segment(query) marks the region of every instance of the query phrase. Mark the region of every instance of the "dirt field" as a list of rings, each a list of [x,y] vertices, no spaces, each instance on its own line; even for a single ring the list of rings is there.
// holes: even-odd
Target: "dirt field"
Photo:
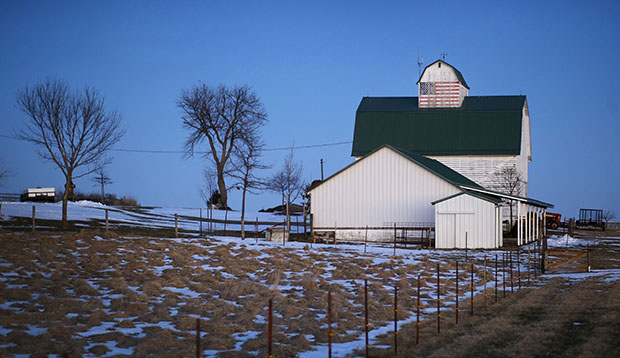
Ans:
[[[127,236],[86,230],[76,233],[0,231],[0,356],[27,355],[34,357],[124,356],[195,357],[196,318],[201,322],[201,349],[204,356],[232,357],[265,356],[267,352],[267,309],[269,298],[274,300],[274,353],[276,357],[303,356],[325,356],[327,341],[327,290],[332,292],[332,325],[335,356],[362,355],[364,325],[363,280],[368,278],[372,356],[393,356],[393,289],[399,287],[399,319],[414,317],[417,275],[421,275],[423,319],[420,345],[415,346],[415,324],[404,324],[399,339],[399,356],[514,356],[518,355],[563,356],[617,356],[619,344],[620,290],[616,276],[598,275],[586,278],[548,277],[532,281],[532,287],[512,293],[483,309],[481,297],[483,283],[482,257],[500,252],[469,252],[469,262],[474,264],[475,316],[468,316],[470,272],[461,268],[461,323],[454,326],[454,261],[465,261],[460,251],[399,250],[397,257],[391,257],[391,250],[376,248],[365,255],[360,247],[343,248],[326,245],[310,248],[300,244],[285,246],[232,239],[169,239]],[[599,238],[592,255],[592,269],[620,269],[617,239]],[[440,289],[442,297],[442,332],[437,336],[434,316],[437,264],[440,270]],[[526,286],[527,264],[522,252],[521,260],[522,284]],[[490,264],[486,271],[490,294],[494,271]]]
[[[436,321],[427,321],[421,326],[419,345],[415,344],[415,325],[407,325],[401,330],[398,356],[407,357],[423,356],[440,357],[495,357],[516,356],[551,357],[620,357],[620,285],[619,274],[586,277],[582,274],[557,271],[543,276],[536,288],[526,288],[497,301],[476,310],[474,316],[461,313],[458,326],[454,322],[454,311],[442,315],[443,322],[440,335],[436,331]],[[593,271],[608,270],[612,272],[620,269],[620,237],[603,237],[615,233],[581,232],[575,236],[597,243],[592,248],[591,262]],[[381,338],[380,344],[387,345],[391,349],[370,349],[371,356],[383,357],[394,356],[393,334]],[[474,300],[479,304],[482,298],[478,297]]]

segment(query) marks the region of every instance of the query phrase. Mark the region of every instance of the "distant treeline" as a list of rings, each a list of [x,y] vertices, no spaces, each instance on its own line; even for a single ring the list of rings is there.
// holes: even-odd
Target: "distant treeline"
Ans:
[[[119,198],[114,194],[105,194],[104,200],[102,202],[100,193],[83,193],[75,190],[73,198],[69,198],[70,201],[79,201],[86,200],[94,202],[98,202],[106,205],[117,206],[139,206],[138,201],[134,198],[130,196],[123,196]],[[56,193],[56,201],[61,201],[65,191],[58,190]]]

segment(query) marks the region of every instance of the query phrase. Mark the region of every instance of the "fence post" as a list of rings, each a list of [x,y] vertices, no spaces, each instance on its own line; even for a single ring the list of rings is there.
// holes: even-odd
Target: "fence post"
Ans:
[[[105,209],[105,231],[108,232],[109,224],[109,216],[108,209]]]
[[[484,269],[483,273],[484,289],[484,293],[483,297],[484,301],[484,306],[486,309],[487,305],[487,257],[488,256],[484,255]]]
[[[419,341],[419,337],[420,317],[420,276],[418,273],[417,282],[417,296],[416,317],[416,345],[418,345]]]
[[[471,277],[470,294],[471,310],[470,315],[473,316],[474,314],[474,265],[475,264],[471,263]]]
[[[468,233],[466,230],[465,241],[465,261],[468,261]]]
[[[331,291],[328,290],[328,312],[327,316],[328,322],[328,357],[331,358],[332,356],[332,337],[333,335],[331,325]]]
[[[590,253],[589,244],[587,244],[586,253],[587,262],[586,263],[586,272],[590,272],[591,271],[590,258]]]
[[[397,234],[396,223],[394,223],[394,251],[393,255],[396,256],[396,238]]]
[[[520,268],[520,249],[517,249],[517,267],[518,275],[517,273],[518,281],[518,288],[521,289],[521,285]]]
[[[507,253],[503,252],[502,265],[502,282],[503,294],[503,298],[507,297],[506,296],[506,284],[505,273],[506,269],[505,264],[506,258],[506,254]]]
[[[440,311],[440,265],[438,262],[437,267],[437,332],[440,333],[440,316],[441,318]]]
[[[459,318],[459,309],[458,305],[459,301],[459,278],[458,261],[456,261],[455,264],[456,275],[455,279],[456,285],[455,289],[456,293],[455,306],[455,317],[456,323],[458,326]]]
[[[367,247],[367,239],[368,229],[368,225],[366,225],[365,233],[364,248],[364,253],[366,253]]]
[[[35,215],[36,209],[35,205],[33,205],[32,208],[32,230],[34,233],[35,229],[35,221],[36,213]]]
[[[512,250],[510,250],[509,253],[509,263],[510,275],[511,293],[514,293],[514,288],[513,269],[513,265],[512,254]]]
[[[528,245],[528,279],[528,287],[531,283],[531,261],[530,250],[530,246]]]
[[[178,238],[178,215],[179,214],[175,213],[175,237]]]
[[[269,301],[268,326],[268,358],[273,358],[272,351],[272,311],[273,301],[271,298]]]
[[[365,347],[366,357],[370,356],[369,355],[369,335],[368,330],[369,330],[368,309],[368,294],[367,283],[367,279],[365,279],[364,282],[364,294],[365,300],[364,298],[365,312]]]
[[[200,320],[198,317],[196,320],[196,357],[199,358],[201,357],[200,342]]]
[[[257,244],[258,241],[258,217],[256,217],[255,226],[255,238]]]
[[[228,208],[225,208],[225,214],[224,229],[223,236],[226,236],[227,220]]]
[[[200,228],[200,236],[202,236],[202,208],[200,208],[200,218],[199,222]]]
[[[495,302],[499,301],[498,300],[498,260],[498,256],[499,255],[495,254],[495,264],[494,279],[495,283],[494,288],[495,298]]]
[[[398,307],[397,303],[398,289],[397,282],[395,279],[394,284],[394,347],[395,355],[399,354],[398,353],[398,333],[399,335],[398,328]]]

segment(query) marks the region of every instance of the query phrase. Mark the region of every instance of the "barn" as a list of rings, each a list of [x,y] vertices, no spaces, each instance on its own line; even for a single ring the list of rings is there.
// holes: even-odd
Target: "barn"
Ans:
[[[527,243],[545,233],[542,225],[545,211],[551,204],[527,198],[528,164],[532,160],[529,111],[526,96],[469,96],[469,87],[460,71],[441,59],[426,67],[420,76],[417,97],[363,97],[356,112],[352,151],[354,162],[310,189],[312,224],[313,233],[333,235],[336,239],[355,240],[389,240],[400,234],[405,238],[407,232],[424,233],[434,232],[436,247],[496,248],[503,245],[503,226],[507,221],[516,223],[519,244]]]

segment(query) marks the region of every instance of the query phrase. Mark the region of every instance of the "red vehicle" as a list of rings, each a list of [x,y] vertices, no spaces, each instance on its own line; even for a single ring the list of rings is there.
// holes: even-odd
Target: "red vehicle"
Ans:
[[[562,215],[558,213],[553,213],[547,212],[545,217],[546,221],[546,226],[547,228],[556,229],[561,225]]]

